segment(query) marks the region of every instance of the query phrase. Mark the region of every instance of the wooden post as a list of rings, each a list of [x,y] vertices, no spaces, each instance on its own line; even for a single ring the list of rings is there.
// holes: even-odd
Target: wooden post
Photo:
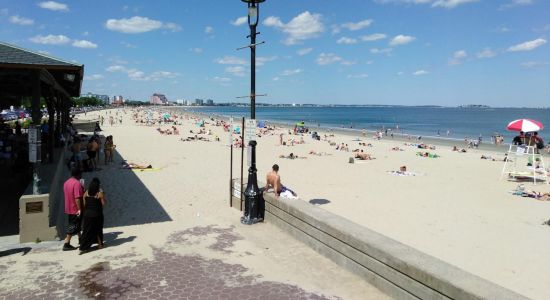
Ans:
[[[61,124],[61,109],[59,93],[56,90],[55,95],[55,99],[54,106],[53,106],[57,114],[56,117],[56,123],[54,132],[55,140],[55,145],[56,147],[60,147],[60,138],[62,133]]]
[[[49,155],[49,162],[53,164],[54,158],[54,145],[55,137],[54,139],[55,133],[54,135],[55,119],[55,107],[53,101],[54,101],[52,96],[48,95],[46,98],[47,107],[48,111],[48,128],[47,147],[47,152]]]
[[[240,211],[244,210],[243,209],[243,192],[244,194],[243,187],[243,180],[244,160],[244,148],[245,144],[244,141],[245,119],[246,118],[242,117],[241,137],[241,174],[240,179],[241,177],[240,188]]]
[[[41,88],[40,75],[40,71],[33,71],[31,77],[32,77],[31,82],[32,89],[31,110],[31,115],[34,126],[35,125],[40,127],[42,115],[40,109]]]

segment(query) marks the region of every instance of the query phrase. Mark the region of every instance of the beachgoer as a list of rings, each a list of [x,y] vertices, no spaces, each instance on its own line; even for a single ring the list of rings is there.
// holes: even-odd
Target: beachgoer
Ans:
[[[89,161],[90,161],[91,167],[94,170],[96,170],[97,166],[96,160],[97,154],[98,149],[99,151],[99,145],[96,140],[95,137],[91,137],[87,146],[87,153]]]
[[[103,208],[105,205],[105,196],[100,186],[100,182],[98,178],[93,178],[88,187],[88,189],[83,196],[83,204],[84,210],[82,224],[82,234],[80,246],[80,254],[87,252],[94,243],[98,243],[98,248],[103,248],[103,223],[104,225]]]
[[[71,169],[71,177],[65,182],[63,187],[65,204],[65,213],[68,217],[68,226],[66,234],[65,242],[63,246],[63,251],[75,250],[76,248],[70,245],[71,238],[76,234],[80,238],[80,221],[81,203],[84,191],[80,181],[82,172],[79,167],[77,165]]]
[[[116,147],[113,142],[113,138],[111,134],[110,136],[107,137],[104,144],[104,148],[105,164],[110,163],[108,162],[113,162],[113,151]]]
[[[523,131],[522,132],[521,130],[519,135],[514,137],[512,143],[514,145],[523,145],[524,143],[525,135]]]
[[[263,192],[267,192],[270,188],[273,188],[274,193],[278,196],[286,191],[289,191],[293,196],[297,196],[297,194],[293,191],[285,187],[281,182],[280,175],[278,174],[279,168],[280,167],[276,164],[275,163],[272,167],[272,171],[268,172],[266,176],[266,185]]]

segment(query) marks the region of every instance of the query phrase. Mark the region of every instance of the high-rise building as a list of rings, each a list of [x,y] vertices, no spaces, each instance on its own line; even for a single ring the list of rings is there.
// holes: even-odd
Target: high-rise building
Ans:
[[[204,100],[202,99],[195,99],[195,105],[200,106],[202,106],[204,104]]]
[[[168,101],[167,97],[163,94],[158,93],[154,93],[151,97],[150,99],[150,103],[156,105],[164,105],[168,103]]]
[[[90,92],[89,92],[86,94],[81,95],[81,97],[86,97],[99,99],[99,100],[103,101],[104,104],[109,104],[110,97],[107,95],[94,94]]]
[[[209,106],[213,106],[214,105],[214,101],[211,99],[207,99],[206,101],[206,105]]]
[[[111,104],[114,105],[122,105],[124,104],[124,100],[123,96],[119,95],[120,96],[113,96],[113,98]]]

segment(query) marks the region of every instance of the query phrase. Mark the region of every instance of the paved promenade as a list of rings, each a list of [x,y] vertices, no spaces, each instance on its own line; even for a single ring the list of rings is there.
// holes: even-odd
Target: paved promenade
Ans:
[[[102,167],[100,171],[85,174],[86,183],[93,177],[99,177],[107,194],[108,203],[105,209],[105,234],[106,248],[81,255],[77,251],[61,252],[62,242],[46,242],[35,244],[0,243],[0,299],[81,299],[85,298],[104,299],[388,299],[385,295],[356,276],[346,271],[271,224],[266,223],[249,226],[240,225],[241,213],[228,207],[225,177],[209,173],[208,164],[226,163],[227,159],[213,153],[226,153],[221,144],[213,144],[212,153],[198,153],[192,149],[194,145],[170,141],[174,147],[186,147],[164,154],[161,150],[167,140],[157,143],[156,139],[166,139],[150,128],[134,126],[127,117],[122,125],[104,128],[107,134],[114,134],[117,153],[114,164]],[[135,162],[151,164],[161,170],[140,172],[120,169],[122,159]],[[187,161],[205,160],[205,167],[199,170],[188,168]]]

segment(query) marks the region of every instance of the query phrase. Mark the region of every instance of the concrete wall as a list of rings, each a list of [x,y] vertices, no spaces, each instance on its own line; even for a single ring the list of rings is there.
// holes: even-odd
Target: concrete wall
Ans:
[[[66,160],[71,154],[64,148],[54,149],[54,164],[38,164],[37,167],[41,182],[40,186],[41,194],[33,195],[33,182],[28,186],[24,194],[20,199],[19,212],[20,242],[34,242],[38,238],[42,241],[48,241],[55,240],[57,236],[63,238],[65,233],[66,221],[64,215],[64,206],[63,183],[69,177],[70,173],[66,165]],[[26,206],[30,202],[36,203],[41,201],[42,211],[28,213]]]
[[[265,221],[270,222],[277,225],[325,256],[347,269],[357,274],[389,295],[399,299],[528,299],[502,287],[421,252],[378,233],[301,200],[292,200],[281,198],[275,198],[273,194],[265,194]]]

